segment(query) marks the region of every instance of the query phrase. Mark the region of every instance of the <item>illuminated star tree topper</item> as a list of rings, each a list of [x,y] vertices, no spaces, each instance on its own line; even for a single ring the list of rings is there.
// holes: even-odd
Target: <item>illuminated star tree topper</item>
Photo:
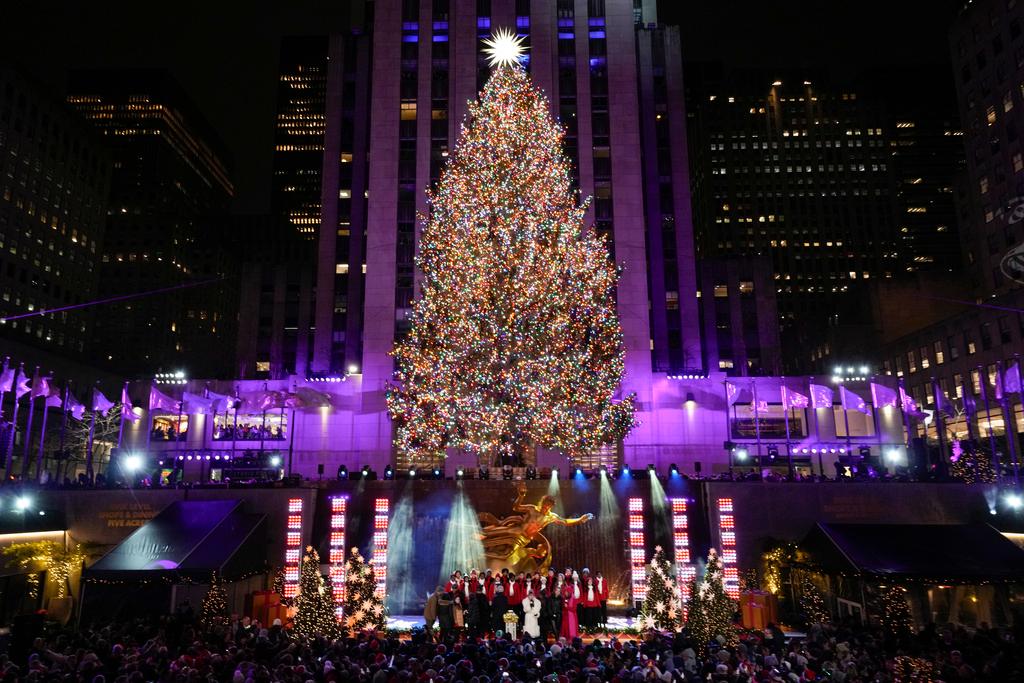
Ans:
[[[433,191],[428,194],[430,208],[418,247],[417,264],[422,272],[422,296],[414,302],[409,333],[394,348],[398,368],[388,394],[388,409],[395,423],[395,447],[410,459],[439,459],[449,447],[476,453],[482,464],[492,464],[505,454],[529,461],[537,446],[555,450],[575,458],[622,439],[633,425],[633,397],[616,398],[624,371],[624,348],[614,298],[619,274],[604,242],[584,220],[586,208],[571,185],[571,164],[562,152],[563,130],[552,118],[549,103],[517,61],[522,49],[513,35],[499,32],[488,45],[495,68],[476,102],[472,103],[458,143]]]
[[[497,30],[490,38],[484,41],[485,47],[484,52],[488,58],[488,62],[491,67],[499,67],[509,65],[518,65],[525,52],[522,37],[518,36],[509,29],[502,28]]]

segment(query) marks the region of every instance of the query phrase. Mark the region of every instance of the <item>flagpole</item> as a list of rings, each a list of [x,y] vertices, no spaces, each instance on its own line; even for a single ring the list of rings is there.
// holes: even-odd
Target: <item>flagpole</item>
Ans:
[[[2,419],[3,413],[3,402],[7,391],[2,388],[2,383],[0,383],[0,419]],[[0,369],[0,378],[8,370],[10,358],[9,356],[5,356],[3,362],[2,369]],[[13,389],[13,383],[12,386]]]
[[[755,432],[756,441],[757,467],[758,477],[761,478],[761,440],[759,418],[759,409],[757,397],[756,381],[752,377],[751,383],[754,406]]]
[[[847,455],[852,457],[852,443],[849,426],[848,412],[845,400],[841,400],[841,406],[844,416],[844,422],[847,446]]]
[[[726,405],[726,409],[724,412],[726,427],[725,440],[728,444],[732,442],[730,414],[731,403],[729,398],[728,379],[722,383],[725,391]],[[728,466],[730,478],[732,480],[733,468],[733,453],[731,448],[728,454]]]
[[[5,475],[9,480],[13,473],[13,452],[17,428],[17,417],[19,404],[17,390],[17,385],[18,379],[23,373],[23,363],[20,363],[18,372],[14,376],[12,391],[14,395],[14,405],[12,410],[11,427],[10,433],[8,437],[8,446],[5,464]]]
[[[265,381],[264,388],[264,393],[263,400],[261,400],[261,408],[262,412],[260,438],[260,452],[261,458],[264,453],[264,441],[266,418],[266,402],[268,386]]]
[[[44,457],[44,449],[48,411],[48,407],[46,403],[48,397],[44,395],[43,413],[39,447],[37,456],[36,471],[36,477],[39,484],[42,484],[42,477]]]
[[[997,378],[1001,391],[1000,403],[1004,419],[1004,429],[1009,449],[1009,453],[1013,470],[1014,484],[1019,487],[1020,483],[1019,474],[1019,466],[1017,453],[1016,432],[1016,425],[1007,400],[1005,388],[1002,384],[1003,370],[1002,361],[997,361]]]
[[[123,386],[121,399],[119,427],[117,446],[119,453],[122,446],[125,421],[124,410],[125,412],[125,397],[127,396],[128,382],[126,381]]]
[[[991,424],[991,412],[988,394],[988,382],[986,377],[985,381],[981,382],[981,386],[986,412],[986,427],[990,444],[991,456],[996,471],[997,485],[1001,484],[1001,462],[996,447],[995,439]],[[979,374],[979,379],[985,376],[982,373],[983,369],[980,364],[976,368]]]
[[[939,398],[941,389],[934,375],[931,379],[933,393],[935,397],[936,409],[935,413],[936,417],[936,427],[939,445],[939,457],[937,465],[939,475],[945,475],[946,452],[945,421],[942,415],[942,406]]]
[[[817,411],[818,409],[814,403],[813,387],[810,403],[810,409],[814,419],[815,440],[817,440],[818,450],[819,475],[824,479],[825,478],[823,466],[823,460],[820,445],[820,425]]]
[[[92,406],[90,426],[88,435],[86,457],[86,476],[90,484],[93,482],[93,444],[96,420],[96,409],[94,396],[90,396]],[[93,392],[97,391],[93,386]]]
[[[174,428],[175,430],[176,452],[180,450],[181,436],[181,425],[183,413],[184,399],[184,390],[183,390],[181,399],[179,402],[179,408],[177,422]]]
[[[232,436],[232,444],[231,448],[232,452],[232,461],[233,463],[236,449],[236,445],[238,425],[238,410],[241,404],[241,400],[238,395],[238,389],[236,385],[235,390],[234,413]]]
[[[786,386],[783,384],[782,389],[783,406],[785,414],[784,418],[785,422],[786,432],[787,457],[788,473],[788,480],[792,481],[794,478],[794,472],[792,452],[791,441],[790,422],[791,410],[788,399]]]
[[[972,423],[972,417],[970,409],[968,408],[967,387],[962,377],[960,387],[964,398],[962,398],[968,434],[968,441],[973,451],[973,468],[975,483],[979,482],[978,458],[978,454],[977,450],[980,445],[975,443],[975,438],[974,427]]]
[[[33,422],[35,396],[37,385],[40,380],[39,370],[39,366],[35,366],[33,377],[32,387],[29,394],[29,410],[27,418],[25,436],[25,441],[23,449],[23,459],[21,476],[23,480],[27,478],[30,462],[31,431]]]
[[[879,408],[873,387],[875,378],[873,375],[871,378],[871,390],[873,423],[875,428],[879,449],[879,460],[884,466],[885,460],[884,447],[880,419]]]
[[[68,380],[64,393],[64,399],[62,407],[62,421],[60,433],[59,450],[62,458],[58,460],[57,474],[58,486],[62,483],[60,480],[60,474],[63,461],[66,461],[64,450],[65,444],[65,437],[67,421],[67,406],[70,394],[71,380]]]
[[[149,400],[147,404],[146,417],[146,452],[148,458],[151,452],[151,443],[153,427],[153,409],[152,392],[156,384],[155,377],[151,382]]]

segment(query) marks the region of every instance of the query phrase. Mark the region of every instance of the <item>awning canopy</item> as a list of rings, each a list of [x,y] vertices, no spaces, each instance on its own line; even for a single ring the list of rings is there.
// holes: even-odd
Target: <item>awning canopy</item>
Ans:
[[[244,513],[242,500],[213,500],[209,501],[175,501],[86,570],[86,579],[146,580],[157,576],[207,579],[215,570],[228,580],[248,573],[264,564],[265,534],[264,515]]]
[[[864,524],[832,524],[818,523],[799,546],[805,562],[826,572],[860,575],[882,581],[886,580],[939,584],[976,584],[998,582],[1024,582],[1024,551],[988,524],[946,525]]]

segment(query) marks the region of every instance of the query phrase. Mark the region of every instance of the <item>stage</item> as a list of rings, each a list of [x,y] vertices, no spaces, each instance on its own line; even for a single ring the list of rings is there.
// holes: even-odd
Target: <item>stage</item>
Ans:
[[[387,618],[387,629],[399,632],[408,632],[416,628],[422,628],[424,624],[423,616],[411,615],[394,615]],[[596,637],[607,637],[617,635],[638,627],[635,620],[631,618],[609,616],[608,622],[608,632],[595,634],[580,634],[587,638]]]

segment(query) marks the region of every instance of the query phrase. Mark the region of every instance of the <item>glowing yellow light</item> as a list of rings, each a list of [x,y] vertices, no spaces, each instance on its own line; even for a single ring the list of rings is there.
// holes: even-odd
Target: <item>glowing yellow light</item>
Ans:
[[[525,52],[523,44],[523,38],[518,36],[510,30],[502,28],[497,30],[490,38],[484,41],[486,47],[483,51],[487,56],[490,67],[498,67],[517,64]]]

